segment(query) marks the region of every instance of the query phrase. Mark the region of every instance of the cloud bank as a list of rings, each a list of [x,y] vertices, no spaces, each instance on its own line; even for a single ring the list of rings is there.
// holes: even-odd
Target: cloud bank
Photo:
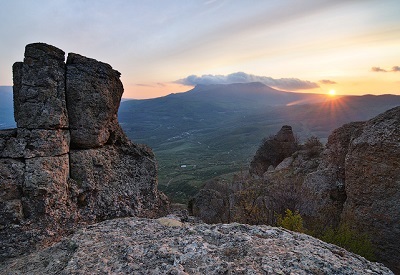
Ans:
[[[199,84],[222,84],[241,83],[260,82],[266,85],[281,89],[288,90],[315,89],[314,88],[319,88],[318,84],[310,81],[302,80],[295,78],[281,78],[277,79],[270,77],[253,75],[242,72],[231,73],[233,74],[223,75],[205,75],[199,76],[195,75],[191,75],[185,78],[175,81],[175,83],[191,86]]]
[[[377,67],[373,67],[372,66],[371,71],[376,72],[400,72],[400,66],[393,66],[391,70],[381,69],[383,68]]]

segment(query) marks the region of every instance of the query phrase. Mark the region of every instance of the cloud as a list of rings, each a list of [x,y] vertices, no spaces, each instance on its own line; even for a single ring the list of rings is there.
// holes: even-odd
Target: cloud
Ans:
[[[393,66],[391,71],[396,72],[400,72],[400,66]]]
[[[376,72],[386,72],[388,71],[379,67],[373,67],[372,66],[371,71]]]
[[[400,66],[393,66],[391,70],[381,69],[383,68],[377,67],[373,67],[372,66],[371,71],[376,72],[400,72]]]
[[[253,75],[242,72],[237,72],[232,74],[224,75],[205,75],[199,76],[195,75],[191,75],[185,78],[174,81],[177,83],[190,86],[200,84],[224,84],[239,83],[260,82],[266,85],[286,90],[292,90],[311,89],[320,87],[318,84],[310,81],[302,80],[295,78],[281,78],[277,79],[270,77]]]
[[[134,84],[135,86],[148,87],[154,87],[154,85],[147,84],[143,84],[139,83],[138,84]]]
[[[147,84],[140,83],[134,84],[135,86],[148,87],[165,87],[166,85],[164,83],[158,82],[157,83]]]
[[[328,85],[337,84],[337,82],[330,80],[320,80],[319,83]]]

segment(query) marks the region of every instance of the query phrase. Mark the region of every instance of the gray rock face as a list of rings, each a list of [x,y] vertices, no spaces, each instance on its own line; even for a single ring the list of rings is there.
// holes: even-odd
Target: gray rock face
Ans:
[[[70,136],[68,130],[58,129],[51,130],[18,128],[19,129],[4,130],[0,132],[0,157],[7,158],[30,158],[42,156],[57,156],[69,153]]]
[[[230,222],[229,217],[229,209],[230,207],[226,196],[230,194],[222,193],[213,189],[205,189],[203,188],[193,197],[189,204],[191,214],[199,218],[203,221],[207,223],[226,223]]]
[[[76,233],[51,247],[23,257],[6,262],[0,269],[1,274],[393,274],[390,270],[378,263],[373,263],[334,245],[328,244],[306,235],[267,226],[253,226],[238,224],[223,224],[213,225],[185,223],[169,218],[155,220],[131,218],[106,221],[89,227]]]
[[[349,145],[349,150],[345,160],[346,183],[345,187],[347,196],[342,215],[343,221],[374,236],[372,240],[377,249],[377,258],[388,266],[395,272],[400,273],[400,249],[399,245],[400,233],[400,105],[366,122],[363,128],[354,135]]]
[[[14,94],[15,118],[18,128],[0,131],[0,261],[34,250],[38,247],[47,246],[82,225],[112,218],[130,216],[154,217],[168,211],[168,199],[157,190],[156,163],[151,148],[131,143],[118,124],[117,113],[123,89],[122,84],[119,79],[120,74],[107,64],[75,54],[69,54],[67,70],[64,61],[64,51],[40,42],[26,46],[24,62],[14,63]],[[68,97],[68,109],[66,103]]]
[[[71,146],[78,148],[96,148],[105,144],[110,137],[113,126],[118,124],[117,117],[117,113],[123,91],[123,87],[119,78],[120,73],[107,64],[76,54],[70,53],[67,60],[67,79],[66,83],[67,91],[67,97],[71,137]]]
[[[99,221],[115,217],[132,216],[155,216],[157,212],[158,200],[156,165],[153,154],[149,149],[141,148],[133,144],[123,149],[112,145],[108,145],[98,149],[78,150],[72,150],[70,154],[72,187],[74,186],[80,209],[80,214],[85,220],[92,221]]]
[[[276,167],[280,163],[286,158],[291,156],[297,149],[297,144],[291,126],[284,125],[278,133],[274,136],[266,140],[260,147],[257,151],[250,165],[250,173],[256,175],[261,176],[267,171],[270,166]]]
[[[64,128],[68,127],[68,118],[65,97],[65,73],[64,52],[56,47],[42,43],[34,43],[26,46],[24,62],[18,62],[13,65],[14,83],[14,110],[16,122],[18,127],[30,129],[49,129]]]

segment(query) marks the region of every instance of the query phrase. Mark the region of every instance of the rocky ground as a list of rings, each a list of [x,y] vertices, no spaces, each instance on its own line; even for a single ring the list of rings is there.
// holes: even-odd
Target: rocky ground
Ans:
[[[380,263],[374,263],[334,245],[328,244],[307,235],[269,226],[253,226],[234,223],[212,225],[201,223],[182,222],[173,216],[158,219],[126,218],[105,221],[82,229],[53,246],[20,258],[9,260],[0,266],[0,274],[394,274]]]

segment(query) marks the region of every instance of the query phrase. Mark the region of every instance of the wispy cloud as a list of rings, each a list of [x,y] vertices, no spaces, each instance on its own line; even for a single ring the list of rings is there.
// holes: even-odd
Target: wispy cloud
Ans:
[[[393,66],[392,69],[393,72],[400,72],[400,66]]]
[[[319,83],[329,85],[337,84],[337,82],[331,80],[327,80],[323,79],[325,80],[320,80]]]
[[[377,67],[373,67],[372,66],[371,71],[376,72],[400,72],[400,66],[393,66],[391,70],[381,69],[383,68]]]
[[[295,78],[281,78],[277,79],[270,77],[264,76],[260,76],[249,74],[242,72],[237,72],[232,74],[224,75],[205,75],[199,76],[195,75],[191,75],[185,78],[174,81],[177,83],[190,86],[200,84],[224,84],[239,83],[260,82],[266,85],[286,90],[292,90],[311,89],[320,87],[318,84],[310,81],[302,80]]]
[[[140,84],[134,84],[135,86],[146,87],[154,87],[154,85],[146,84],[142,84],[138,83]]]
[[[165,87],[166,85],[166,84],[159,82],[155,83],[149,84],[138,83],[134,85],[136,86],[145,87]]]
[[[373,67],[372,66],[371,71],[376,72],[386,72],[388,71],[379,67]]]

